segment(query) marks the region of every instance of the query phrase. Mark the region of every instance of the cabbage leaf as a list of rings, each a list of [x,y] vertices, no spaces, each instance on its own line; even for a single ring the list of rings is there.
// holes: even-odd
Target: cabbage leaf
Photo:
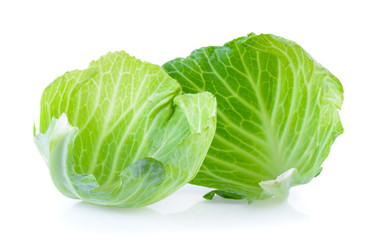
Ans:
[[[217,99],[218,118],[216,134],[206,158],[198,174],[191,183],[216,189],[203,197],[211,200],[215,194],[232,199],[262,199],[275,196],[281,199],[287,198],[290,187],[308,182],[322,171],[321,165],[328,155],[334,141],[343,131],[338,112],[343,102],[343,88],[338,79],[318,63],[296,43],[270,34],[260,35],[250,34],[219,46],[205,47],[194,51],[186,58],[173,59],[162,66],[168,74],[180,83],[185,92],[192,93],[208,91],[214,94]]]
[[[88,69],[71,71],[58,78],[45,89],[41,98],[39,135],[34,129],[35,142],[49,168],[53,182],[60,192],[71,198],[78,198],[91,203],[119,207],[139,207],[154,203],[166,197],[191,180],[197,173],[207,153],[216,129],[216,99],[211,93],[183,94],[180,86],[175,80],[168,76],[160,66],[141,61],[123,52],[116,52],[102,56],[99,60],[91,62]]]

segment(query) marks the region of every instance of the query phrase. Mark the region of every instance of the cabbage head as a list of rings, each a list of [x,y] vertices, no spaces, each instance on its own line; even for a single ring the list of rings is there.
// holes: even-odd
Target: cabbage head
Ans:
[[[205,92],[194,94],[183,94],[180,85],[159,66],[141,61],[123,52],[116,52],[102,56],[99,60],[91,62],[88,69],[71,71],[59,77],[46,88],[41,98],[39,134],[34,131],[34,140],[49,168],[51,177],[58,190],[67,197],[80,199],[95,204],[120,207],[139,207],[154,203],[166,197],[191,180],[197,173],[206,155],[214,135],[216,126],[216,100],[212,94]]]
[[[219,46],[205,47],[194,51],[186,58],[179,58],[168,62],[163,66],[169,75],[178,81],[186,93],[199,93],[207,90],[216,96],[218,118],[216,134],[206,158],[199,172],[191,183],[217,189],[204,196],[209,200],[216,194],[226,198],[254,200],[275,196],[281,199],[287,199],[289,188],[295,185],[307,183],[321,172],[321,165],[326,158],[334,141],[343,131],[338,112],[343,102],[343,89],[338,79],[318,63],[301,47],[295,43],[280,37],[268,34],[260,35],[250,34]]]

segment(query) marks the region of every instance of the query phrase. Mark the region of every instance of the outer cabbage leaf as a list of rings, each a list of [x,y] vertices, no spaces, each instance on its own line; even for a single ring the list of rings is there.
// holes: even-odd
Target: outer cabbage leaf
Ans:
[[[123,52],[110,53],[91,63],[88,69],[81,71],[71,71],[58,78],[45,89],[41,99],[40,134],[35,135],[35,143],[49,166],[51,176],[56,187],[65,195],[72,198],[78,198],[88,202],[103,205],[122,207],[140,207],[156,202],[166,197],[191,180],[197,173],[207,153],[216,129],[216,99],[211,93],[181,94],[181,87],[175,80],[169,77],[161,67],[138,60]]]
[[[313,59],[296,43],[274,35],[259,35],[251,34],[231,41],[220,47],[206,47],[193,51],[189,57],[174,59],[163,66],[169,75],[179,81],[185,92],[194,93],[208,90],[217,97],[218,118],[216,134],[206,158],[198,174],[191,183],[218,189],[203,196],[211,200],[215,193],[225,198],[238,199],[261,199],[275,196],[281,199],[287,198],[290,187],[308,182],[320,173],[322,163],[328,155],[331,146],[337,136],[344,133],[338,113],[343,101],[343,89],[338,79]]]

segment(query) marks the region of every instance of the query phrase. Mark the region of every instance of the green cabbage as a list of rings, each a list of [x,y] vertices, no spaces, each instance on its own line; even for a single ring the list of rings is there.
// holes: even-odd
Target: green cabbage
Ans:
[[[91,203],[121,207],[140,207],[156,202],[166,197],[191,180],[197,173],[207,153],[216,129],[216,101],[213,95],[205,92],[196,94],[183,94],[180,85],[173,79],[169,77],[161,67],[141,61],[122,52],[110,53],[91,63],[88,69],[81,71],[77,70],[69,72],[58,78],[45,89],[41,99],[40,134],[34,133],[35,142],[49,168],[52,179],[59,191],[71,198],[78,198]]]
[[[289,188],[295,185],[307,183],[321,172],[321,164],[328,155],[331,146],[338,135],[342,134],[343,130],[338,113],[343,101],[343,89],[338,79],[313,59],[299,46],[293,42],[274,35],[259,35],[251,34],[231,41],[220,47],[206,47],[193,51],[189,57],[174,59],[163,66],[167,73],[181,84],[185,92],[192,93],[208,91],[214,94],[217,99],[218,118],[216,134],[206,158],[198,174],[191,183],[216,189],[203,197],[210,199],[216,194],[226,198],[239,199],[261,199],[274,196],[284,200],[288,195]]]

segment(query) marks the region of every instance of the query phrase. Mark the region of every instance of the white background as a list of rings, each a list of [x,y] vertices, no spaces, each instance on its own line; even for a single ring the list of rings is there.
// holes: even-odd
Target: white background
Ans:
[[[375,1],[206,1],[67,1],[0,1],[0,171],[0,219],[0,239],[88,239],[215,239],[323,239],[323,237],[335,239],[381,239],[380,229],[381,201],[380,171],[381,165],[381,106],[381,47],[380,8]],[[185,57],[193,50],[202,46],[219,45],[250,32],[276,34],[297,42],[341,80],[345,90],[344,105],[340,113],[345,131],[335,142],[328,157],[324,163],[321,175],[306,185],[293,188],[288,201],[280,202],[274,199],[256,201],[250,205],[243,201],[235,201],[218,198],[212,201],[203,200],[201,196],[206,193],[207,189],[189,185],[159,203],[141,209],[117,209],[94,206],[64,197],[57,191],[52,183],[46,166],[33,144],[32,135],[33,119],[38,119],[39,99],[44,88],[58,76],[69,70],[86,68],[89,62],[110,51],[123,50],[143,60],[160,65],[176,57]]]

